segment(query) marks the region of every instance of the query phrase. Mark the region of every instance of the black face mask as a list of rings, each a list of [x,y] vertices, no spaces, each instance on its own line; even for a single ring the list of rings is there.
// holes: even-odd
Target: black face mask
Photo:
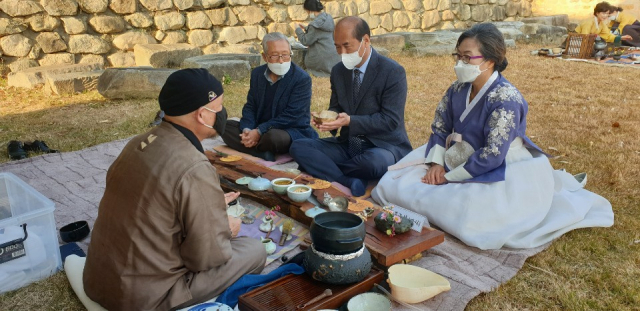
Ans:
[[[227,112],[225,107],[224,107],[218,112],[216,112],[215,124],[213,125],[213,129],[216,130],[217,134],[221,136],[224,134],[225,129],[227,121]]]

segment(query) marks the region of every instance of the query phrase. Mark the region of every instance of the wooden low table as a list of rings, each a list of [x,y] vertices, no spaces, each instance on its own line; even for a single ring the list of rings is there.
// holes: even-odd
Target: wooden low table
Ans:
[[[284,311],[305,310],[338,309],[350,299],[354,296],[368,291],[373,287],[375,283],[380,283],[384,278],[384,272],[373,267],[369,274],[359,283],[343,285],[334,285],[322,283],[314,280],[308,275],[304,273],[300,275],[288,275],[249,292],[240,296],[238,303],[238,309],[242,311]],[[297,309],[297,306],[303,305],[324,292],[327,288],[332,291],[332,295],[308,306],[302,309]]]
[[[290,200],[287,195],[279,195],[272,191],[250,191],[247,186],[235,184],[236,179],[247,176],[255,177],[259,175],[270,180],[283,177],[294,178],[298,175],[283,171],[275,170],[245,159],[232,162],[224,162],[219,159],[222,157],[210,151],[205,151],[207,156],[219,175],[222,188],[226,191],[235,191],[240,192],[242,196],[253,200],[267,206],[280,205],[280,212],[307,226],[311,225],[312,219],[304,214],[307,210],[314,207],[313,203],[307,201],[300,203]],[[426,227],[419,233],[412,230],[406,233],[390,237],[375,228],[373,217],[369,217],[365,224],[366,228],[365,243],[376,262],[382,266],[387,267],[420,253],[444,241],[444,233],[435,229]],[[325,191],[333,197],[346,195],[337,188],[332,186],[326,189],[314,190],[313,195],[322,203]],[[295,180],[299,183],[308,183],[312,181],[309,177],[299,177]],[[374,209],[381,210],[379,206],[374,205]],[[348,198],[353,202],[354,198]]]

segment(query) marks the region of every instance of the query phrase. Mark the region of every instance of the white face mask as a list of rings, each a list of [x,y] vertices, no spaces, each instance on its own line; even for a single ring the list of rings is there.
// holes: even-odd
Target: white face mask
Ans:
[[[291,61],[287,61],[289,62],[278,63],[280,62],[272,63],[267,63],[269,70],[273,73],[279,76],[284,76],[289,70],[291,65]]]
[[[459,60],[454,67],[455,73],[459,82],[464,83],[473,82],[480,74],[488,69],[488,68],[484,70],[480,70],[480,66],[484,63],[484,61],[479,65],[466,64],[461,60]]]
[[[353,70],[357,64],[358,65],[362,60],[363,56],[359,56],[359,51],[362,46],[363,41],[361,41],[358,50],[352,53],[349,53],[341,54],[342,62],[345,67],[350,70]]]
[[[310,13],[309,16],[311,19],[315,18],[316,17],[315,13]]]
[[[617,13],[616,15],[613,15],[608,18],[612,21],[615,21],[617,17]]]

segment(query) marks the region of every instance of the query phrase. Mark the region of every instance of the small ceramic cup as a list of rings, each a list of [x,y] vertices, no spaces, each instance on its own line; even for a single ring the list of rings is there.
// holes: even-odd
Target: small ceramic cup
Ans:
[[[312,190],[309,186],[303,185],[292,185],[287,188],[287,194],[290,199],[295,202],[304,202],[310,197]]]
[[[296,183],[293,179],[289,178],[278,178],[271,181],[272,189],[278,194],[284,195],[287,191],[287,188],[291,186],[296,184]]]

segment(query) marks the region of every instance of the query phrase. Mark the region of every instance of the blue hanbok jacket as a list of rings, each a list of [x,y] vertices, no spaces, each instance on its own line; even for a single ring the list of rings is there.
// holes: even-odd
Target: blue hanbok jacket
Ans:
[[[450,182],[495,182],[504,180],[506,164],[505,158],[511,144],[517,137],[521,138],[525,147],[542,153],[541,149],[532,142],[526,135],[526,117],[528,110],[528,105],[519,91],[499,73],[496,71],[472,101],[468,101],[472,83],[461,83],[457,81],[451,85],[437,106],[432,127],[432,132],[426,150],[425,163],[436,163],[444,166],[446,171],[445,178]],[[464,162],[456,167],[449,167],[445,162],[445,155],[447,144],[447,139],[452,133],[459,134],[459,141],[450,141],[450,146],[463,142],[467,143],[471,146],[469,154],[464,155]]]

